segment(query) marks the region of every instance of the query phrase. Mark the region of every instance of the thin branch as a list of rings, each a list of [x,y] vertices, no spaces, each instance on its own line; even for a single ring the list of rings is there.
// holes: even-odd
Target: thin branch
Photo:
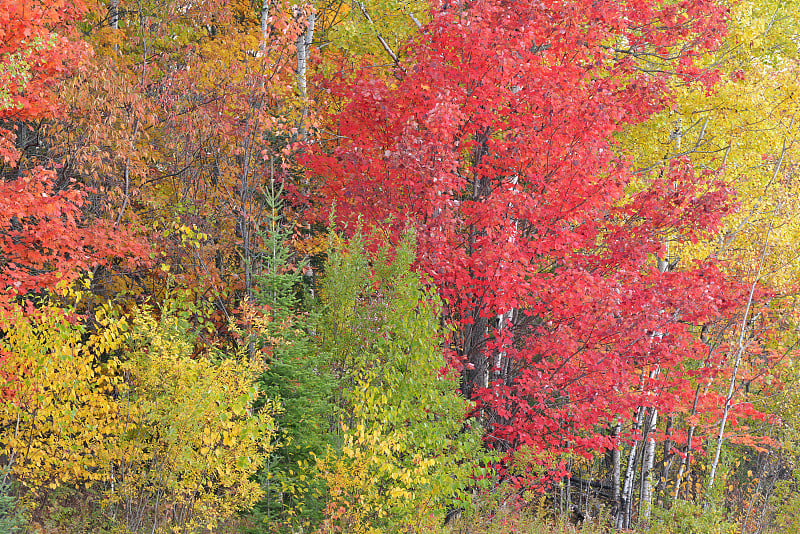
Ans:
[[[734,394],[736,378],[745,347],[744,337],[747,326],[748,317],[752,306],[753,296],[757,285],[761,277],[761,273],[768,248],[769,239],[773,228],[775,213],[773,213],[760,257],[758,270],[756,276],[751,285],[747,303],[742,319],[739,335],[737,352],[727,394],[719,430],[714,458],[710,469],[708,491],[712,489],[719,460],[723,441],[725,427],[731,407],[731,401]]]
[[[393,51],[380,32],[376,28],[375,33],[377,38],[386,52],[392,59],[395,65],[401,68],[405,73],[405,68],[400,63],[398,56]],[[371,17],[367,11],[363,3],[359,0],[357,0],[356,3],[369,24],[375,29],[375,25]]]

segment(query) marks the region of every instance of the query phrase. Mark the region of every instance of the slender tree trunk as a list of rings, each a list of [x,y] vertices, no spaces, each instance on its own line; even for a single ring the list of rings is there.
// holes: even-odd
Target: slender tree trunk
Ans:
[[[573,465],[573,461],[571,458],[568,463],[567,470],[570,473],[563,479],[566,489],[566,502],[564,508],[564,513],[567,514],[571,513],[572,509],[572,494],[571,487],[572,489],[571,477]]]
[[[269,37],[269,23],[271,0],[262,0],[261,15],[261,29],[262,39],[260,45],[260,53],[262,57],[265,53],[266,47]]]
[[[755,534],[761,534],[763,528],[766,522],[765,520],[769,506],[769,502],[775,486],[776,478],[772,477],[766,490],[764,496],[763,500],[763,504],[760,512],[759,519],[756,526]]]
[[[674,499],[678,499],[684,473],[686,472],[691,465],[692,445],[694,434],[696,429],[696,425],[692,424],[689,429],[687,436],[687,442],[686,453],[682,459],[676,479]],[[692,409],[690,413],[690,418],[693,418],[696,414],[701,386],[699,383],[696,389]]]
[[[377,39],[383,48],[392,59],[396,66],[401,67],[398,57],[387,42],[381,33],[376,28],[375,33]],[[356,2],[362,14],[370,25],[374,30],[374,22],[366,8],[360,0]],[[422,26],[412,16],[412,18],[418,26],[419,29]]]
[[[316,13],[312,7],[308,15],[305,26],[305,30],[299,33],[296,39],[296,56],[297,60],[296,71],[298,90],[299,96],[304,100],[307,96],[307,67],[314,35],[315,31],[315,23]],[[298,11],[297,17],[301,16]],[[262,29],[264,24],[262,20]]]
[[[726,423],[730,412],[732,398],[734,393],[738,370],[745,347],[745,342],[744,338],[748,319],[752,305],[753,296],[757,285],[760,279],[762,270],[768,247],[769,240],[774,222],[774,212],[764,242],[756,276],[752,282],[745,310],[744,311],[738,339],[738,349],[736,355],[727,393],[718,435],[714,457],[710,468],[708,488],[709,492],[713,487],[721,451]]]
[[[306,23],[305,30],[299,33],[296,39],[296,52],[297,64],[296,68],[297,84],[299,96],[303,101],[302,114],[298,130],[300,139],[304,141],[307,137],[307,130],[306,121],[308,113],[308,107],[306,102],[307,96],[307,71],[315,30],[316,13],[312,4]]]
[[[119,29],[119,0],[111,0],[109,4],[108,11],[109,26],[115,29]]]
[[[504,365],[505,365],[507,352],[503,349],[499,349],[496,354],[494,359],[494,363],[492,371],[492,376],[493,380],[505,380]],[[497,316],[498,322],[498,335],[502,336],[507,328],[513,325],[516,311],[511,309],[506,312]]]
[[[617,530],[630,528],[630,519],[632,508],[632,502],[633,490],[636,467],[636,459],[638,447],[638,441],[634,441],[631,446],[628,463],[626,470],[625,479],[620,500],[620,509],[617,521]]]
[[[773,212],[765,239],[756,276],[751,286],[739,333],[738,347],[724,407],[713,460],[710,471],[708,488],[709,492],[713,488],[724,436],[725,427],[730,410],[732,397],[735,390],[735,383],[745,346],[744,341],[744,336],[755,288],[760,279],[764,261],[768,247],[769,240],[774,222],[775,212]],[[774,169],[770,184],[774,182],[778,176],[787,150],[786,139],[784,139],[782,150]],[[793,123],[794,117],[792,117],[790,127]],[[723,247],[728,244],[724,242]]]
[[[691,464],[691,458],[692,452],[691,446],[695,431],[695,427],[693,424],[689,429],[687,437],[687,451],[682,459],[676,479],[674,498],[679,499],[681,485],[683,482],[683,477]]]
[[[620,486],[621,464],[621,456],[618,441],[612,452],[612,484],[613,500],[618,511],[620,508]],[[617,438],[618,439],[621,433],[621,424],[618,420],[613,429],[612,437]]]
[[[757,474],[758,478],[758,482],[755,493],[748,506],[745,517],[742,521],[741,533],[746,534],[755,502],[761,490],[761,488],[766,478],[766,472],[769,466],[769,457],[771,457],[773,451],[771,445],[768,449],[767,457],[764,462],[760,466]],[[769,438],[772,438],[774,427],[774,422],[770,427]],[[768,503],[768,498],[767,497],[763,508],[765,509]],[[760,530],[760,525],[759,527],[756,531]]]
[[[242,167],[240,180],[238,225],[241,233],[243,252],[242,256],[243,262],[245,293],[248,299],[252,296],[253,274],[253,255],[251,239],[254,231],[250,214],[248,207],[254,191],[251,182],[250,160],[251,156],[252,140],[248,138],[245,141],[244,158]]]
[[[307,81],[306,77],[307,69],[307,61],[305,41],[305,32],[302,32],[297,35],[296,42],[296,72],[298,92],[301,99],[305,99],[307,95]]]
[[[617,518],[617,529],[630,528],[630,522],[633,494],[635,482],[637,453],[639,441],[635,439],[632,443],[623,486],[620,501],[620,507]],[[637,411],[636,421],[634,425],[634,433],[642,427],[645,408],[640,406]]]
[[[654,461],[656,445],[654,435],[657,429],[657,410],[651,407],[651,413],[646,430],[646,436],[644,439],[643,462],[641,475],[640,492],[640,516],[642,520],[648,521],[651,513],[652,499],[652,473]]]
[[[762,473],[759,473],[759,477],[755,492],[750,500],[745,517],[742,521],[742,525],[741,530],[742,534],[746,534],[748,530],[748,526],[750,522],[750,518],[756,501],[759,499],[761,488],[765,478]]]

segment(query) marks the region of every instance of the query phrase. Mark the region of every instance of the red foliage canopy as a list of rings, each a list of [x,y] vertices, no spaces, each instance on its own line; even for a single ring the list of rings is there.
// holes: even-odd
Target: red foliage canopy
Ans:
[[[306,162],[321,179],[323,213],[333,204],[341,223],[359,219],[394,236],[409,226],[417,231],[419,268],[430,276],[444,300],[448,317],[457,327],[452,364],[463,372],[464,388],[487,419],[490,441],[505,450],[527,445],[535,449],[589,451],[612,446],[608,429],[614,420],[629,419],[636,406],[653,406],[673,412],[691,405],[695,382],[719,372],[718,363],[698,338],[695,326],[719,317],[738,299],[740,288],[726,282],[714,262],[697,263],[672,272],[660,272],[656,263],[668,240],[697,240],[718,229],[723,215],[730,209],[732,192],[683,161],[673,161],[668,170],[639,181],[650,184],[631,194],[633,174],[614,152],[613,135],[626,125],[642,121],[669,103],[668,78],[710,84],[715,74],[694,67],[695,53],[712,48],[725,29],[726,8],[714,1],[477,0],[439,3],[419,36],[408,45],[408,58],[389,82],[369,72],[332,84],[331,91],[346,103],[332,121],[338,126],[335,146],[316,148]]]
[[[0,302],[6,302],[9,297],[52,287],[60,279],[70,279],[109,257],[140,253],[143,247],[126,232],[107,222],[95,221],[89,225],[84,220],[82,208],[86,202],[86,192],[73,183],[56,185],[56,171],[39,167],[19,172],[21,152],[16,145],[16,134],[12,129],[31,121],[56,118],[59,112],[57,96],[53,92],[56,83],[78,68],[89,57],[86,45],[70,37],[74,31],[72,24],[82,16],[84,5],[79,1],[0,0],[0,88],[0,161],[7,177],[0,184]]]

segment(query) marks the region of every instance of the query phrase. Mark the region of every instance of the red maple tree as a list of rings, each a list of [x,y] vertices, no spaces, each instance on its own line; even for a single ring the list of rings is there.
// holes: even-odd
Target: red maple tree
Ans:
[[[0,310],[10,298],[51,288],[61,279],[69,280],[111,257],[141,253],[142,247],[128,232],[107,221],[86,221],[83,210],[87,201],[87,192],[71,180],[60,184],[55,169],[26,163],[17,141],[17,131],[32,121],[56,119],[59,115],[59,103],[55,91],[57,84],[89,58],[89,48],[74,36],[74,23],[84,14],[84,3],[77,1],[0,0],[0,100],[0,168],[4,174],[0,186],[0,304]]]
[[[657,268],[669,241],[699,240],[712,234],[732,205],[733,193],[707,173],[698,172],[685,161],[673,161],[667,170],[637,179],[615,151],[612,136],[626,126],[644,120],[670,103],[670,82],[713,84],[714,73],[694,66],[695,55],[713,48],[725,29],[726,9],[714,0],[688,0],[666,3],[649,0],[607,1],[480,0],[436,3],[430,22],[408,46],[406,57],[389,80],[368,71],[331,83],[332,95],[342,98],[342,110],[331,119],[336,128],[335,142],[314,148],[305,161],[320,180],[321,219],[333,204],[340,223],[360,221],[393,237],[409,227],[417,232],[419,268],[430,277],[445,302],[447,320],[456,326],[451,363],[462,371],[464,393],[475,399],[488,427],[487,439],[497,448],[588,452],[616,446],[609,429],[616,421],[629,420],[638,406],[650,406],[673,413],[692,404],[693,384],[721,372],[721,355],[700,341],[697,327],[729,312],[742,288],[726,280],[715,262],[684,263],[678,271]],[[718,395],[709,393],[700,400],[702,407],[718,409]]]

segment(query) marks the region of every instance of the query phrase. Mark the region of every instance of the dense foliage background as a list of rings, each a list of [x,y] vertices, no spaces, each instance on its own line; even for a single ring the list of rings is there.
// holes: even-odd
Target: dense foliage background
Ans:
[[[0,0],[0,531],[49,533],[260,532],[550,532],[621,530],[657,533],[791,532],[799,527],[798,317],[795,306],[800,270],[800,184],[796,176],[800,58],[797,6],[790,2],[687,0],[258,1],[254,0]]]

